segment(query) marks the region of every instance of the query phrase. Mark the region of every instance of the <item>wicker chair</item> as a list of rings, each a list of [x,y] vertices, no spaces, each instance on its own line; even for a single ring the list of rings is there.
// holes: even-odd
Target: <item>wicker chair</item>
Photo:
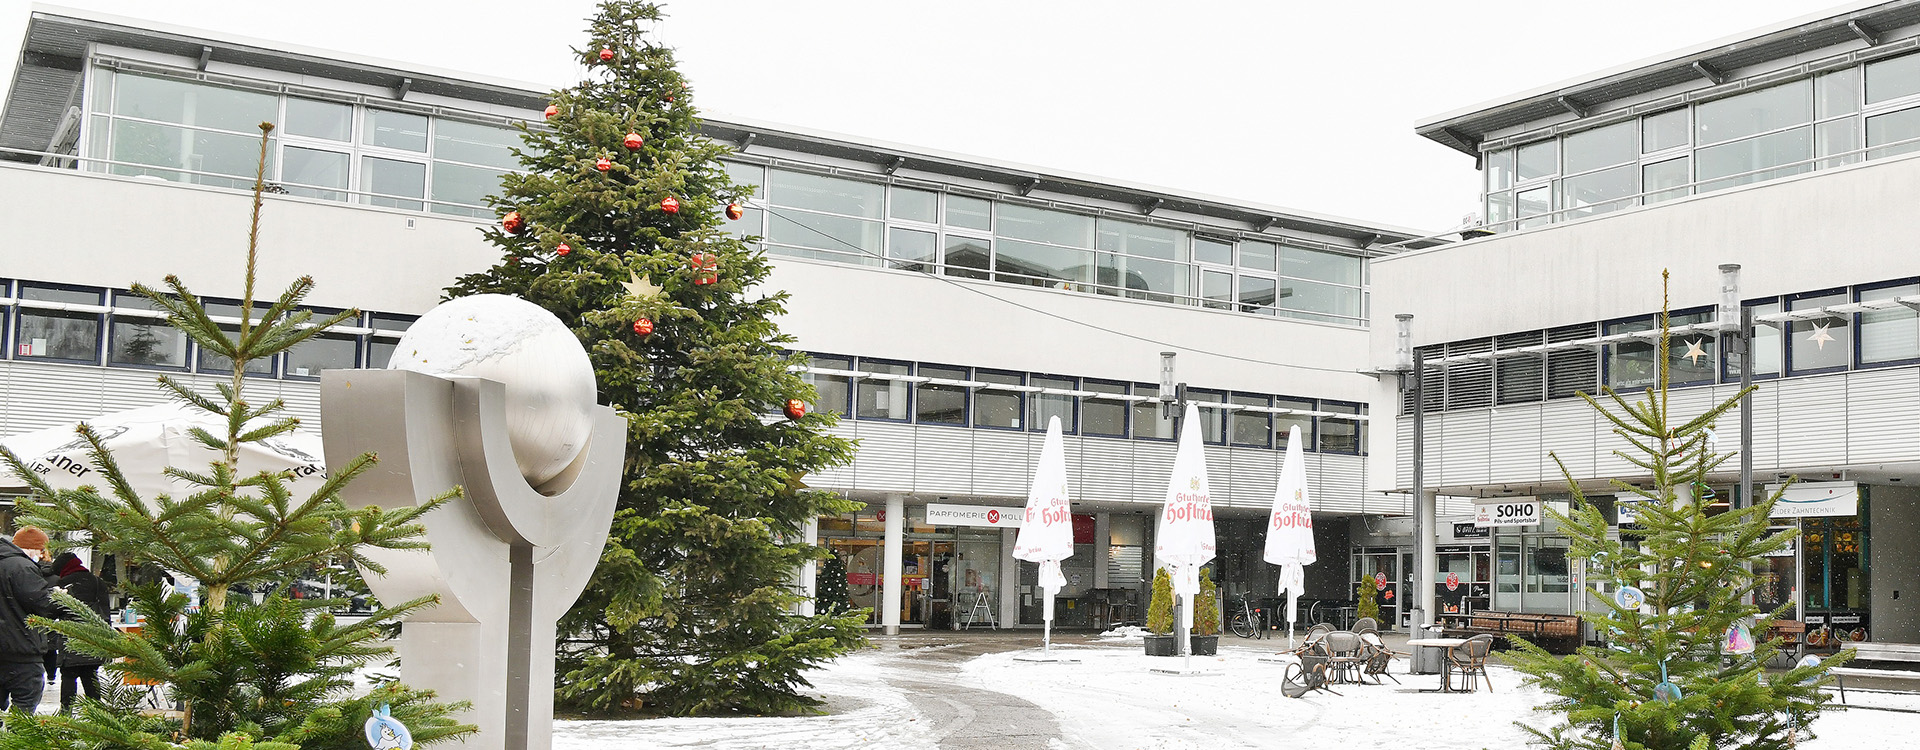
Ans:
[[[1338,683],[1359,683],[1360,674],[1366,663],[1369,655],[1364,643],[1358,634],[1348,631],[1335,631],[1330,633],[1320,642],[1331,654],[1329,669]]]
[[[1450,690],[1452,673],[1457,673],[1465,679],[1464,692],[1470,692],[1477,689],[1474,679],[1476,675],[1485,683],[1489,691],[1494,690],[1485,668],[1487,658],[1492,649],[1493,636],[1489,634],[1479,634],[1468,639],[1463,643],[1448,649],[1444,668],[1447,673],[1443,675],[1443,686]]]
[[[1377,621],[1373,618],[1360,618],[1351,630],[1356,633],[1363,633],[1372,632],[1377,633],[1379,629]]]
[[[1285,697],[1298,698],[1314,690],[1320,690],[1339,695],[1328,686],[1331,670],[1332,656],[1323,643],[1319,643],[1300,654],[1298,664],[1289,664],[1283,677],[1282,692]]]
[[[1377,633],[1360,633],[1364,646],[1366,659],[1362,676],[1373,676],[1375,684],[1383,684],[1379,678],[1384,676],[1400,684],[1399,680],[1387,671],[1391,661],[1401,655],[1385,646]]]

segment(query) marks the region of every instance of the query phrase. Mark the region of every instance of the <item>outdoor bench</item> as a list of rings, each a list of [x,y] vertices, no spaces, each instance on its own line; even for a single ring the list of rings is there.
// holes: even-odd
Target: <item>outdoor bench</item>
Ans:
[[[1581,642],[1582,630],[1581,620],[1578,616],[1566,615],[1486,611],[1464,615],[1450,615],[1442,618],[1442,624],[1449,637],[1462,637],[1483,634],[1520,636],[1550,652],[1565,654],[1572,653]]]

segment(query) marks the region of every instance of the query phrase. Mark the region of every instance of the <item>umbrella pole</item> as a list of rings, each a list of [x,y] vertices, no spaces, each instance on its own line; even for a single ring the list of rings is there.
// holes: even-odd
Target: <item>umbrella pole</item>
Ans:
[[[1043,630],[1043,654],[1050,654],[1050,631],[1052,620],[1048,619],[1044,621]]]
[[[1191,594],[1186,594],[1184,603],[1187,609],[1181,618],[1181,637],[1179,645],[1184,655],[1183,669],[1191,670],[1191,639],[1186,613],[1191,611],[1193,598]]]

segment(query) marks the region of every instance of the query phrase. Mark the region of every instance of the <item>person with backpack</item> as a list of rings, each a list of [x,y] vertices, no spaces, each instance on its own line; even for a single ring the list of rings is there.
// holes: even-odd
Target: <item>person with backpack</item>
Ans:
[[[49,585],[36,561],[10,540],[0,537],[0,711],[11,707],[31,713],[36,709],[46,686],[44,660],[47,649],[47,640],[44,635],[28,626],[27,620],[30,615],[57,617],[64,611],[49,597]]]
[[[56,585],[88,607],[95,615],[104,620],[108,617],[108,588],[100,578],[87,568],[78,556],[71,552],[63,552],[52,563],[59,576]],[[76,681],[89,699],[99,700],[98,670],[104,661],[101,657],[63,648],[60,654],[60,684],[59,693],[62,713],[70,712],[76,693]]]

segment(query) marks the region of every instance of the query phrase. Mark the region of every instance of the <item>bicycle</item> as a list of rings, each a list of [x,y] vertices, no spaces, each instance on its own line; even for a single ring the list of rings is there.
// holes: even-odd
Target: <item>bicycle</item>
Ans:
[[[1253,606],[1250,597],[1242,596],[1237,598],[1239,606],[1230,610],[1229,619],[1229,630],[1237,636],[1243,638],[1266,637],[1263,614],[1264,610]]]

